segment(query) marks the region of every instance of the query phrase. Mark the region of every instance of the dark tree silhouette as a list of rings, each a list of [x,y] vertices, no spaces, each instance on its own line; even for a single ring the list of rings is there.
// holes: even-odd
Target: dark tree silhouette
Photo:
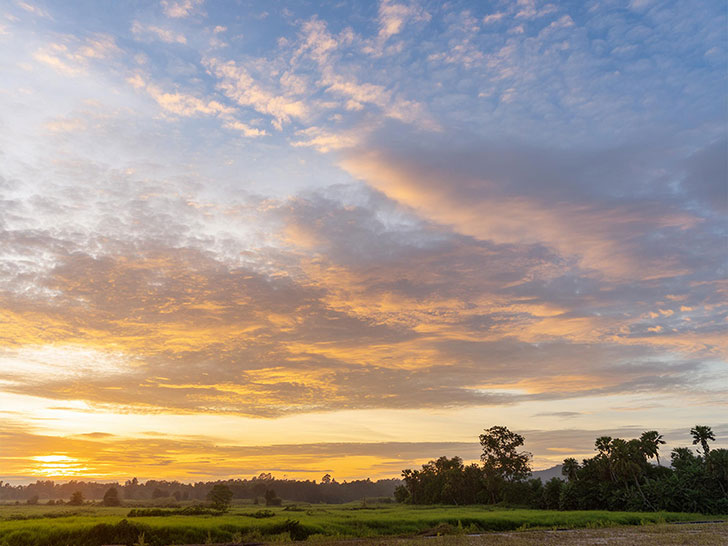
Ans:
[[[697,425],[689,431],[693,438],[693,445],[700,444],[703,449],[703,455],[706,460],[710,452],[710,448],[707,441],[715,441],[715,437],[710,426]]]
[[[532,454],[518,449],[524,444],[524,437],[511,431],[506,426],[492,426],[479,436],[480,444],[483,450],[481,458],[486,483],[492,502],[496,502],[502,495],[505,488],[505,484],[525,479],[532,473],[529,464]]]
[[[105,492],[103,499],[103,506],[120,506],[121,502],[119,498],[118,491],[116,488],[112,487]]]
[[[274,490],[268,488],[264,495],[266,506],[279,506],[282,504],[282,500],[276,494]]]
[[[83,504],[84,503],[84,499],[83,495],[81,491],[75,491],[71,496],[69,501],[68,504],[70,505],[79,506]]]
[[[707,460],[707,471],[716,484],[717,483],[726,499],[728,499],[728,449],[717,449],[711,450]]]
[[[227,511],[233,498],[233,494],[229,487],[223,484],[219,483],[213,486],[213,487],[207,495],[207,499],[216,510]]]
[[[524,444],[524,437],[511,431],[506,427],[502,426],[493,426],[478,437],[483,451],[481,458],[485,472],[494,474],[507,481],[519,480],[528,477],[531,473],[529,462],[532,456],[529,452],[517,450]]]
[[[562,467],[562,475],[566,476],[569,481],[573,481],[578,480],[577,473],[580,467],[578,461],[574,458],[568,458],[564,459]]]
[[[660,465],[659,452],[659,446],[665,444],[663,436],[656,431],[647,431],[643,432],[640,438],[640,441],[642,445],[642,449],[646,456],[650,459],[654,457],[656,458],[658,465]]]

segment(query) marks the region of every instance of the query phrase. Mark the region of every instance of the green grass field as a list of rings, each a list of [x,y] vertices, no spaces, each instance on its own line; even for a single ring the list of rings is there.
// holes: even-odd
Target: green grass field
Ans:
[[[358,503],[345,505],[290,505],[273,509],[247,504],[236,504],[225,515],[171,515],[147,517],[127,517],[131,507],[93,507],[0,505],[0,546],[95,546],[103,544],[134,544],[144,532],[145,543],[157,546],[192,543],[244,541],[322,540],[326,537],[351,538],[357,537],[410,536],[428,532],[432,534],[455,534],[532,529],[589,528],[726,518],[706,517],[699,514],[671,513],[642,513],[591,511],[568,512],[498,508],[482,506],[456,507],[452,506],[418,507],[389,504],[366,506]]]

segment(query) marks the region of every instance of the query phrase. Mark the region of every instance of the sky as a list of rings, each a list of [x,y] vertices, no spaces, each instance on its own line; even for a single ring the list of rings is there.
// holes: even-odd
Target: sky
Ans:
[[[605,434],[629,438],[657,428],[672,447],[690,444],[689,428],[699,423],[714,427],[718,446],[728,446],[728,334],[727,13],[722,1],[693,4],[676,0],[281,2],[186,0],[131,2],[0,1],[0,479],[14,483],[46,478],[206,480],[271,472],[278,478],[387,478],[444,454],[477,461],[482,430],[500,424],[524,435],[536,469],[592,455],[594,438]]]

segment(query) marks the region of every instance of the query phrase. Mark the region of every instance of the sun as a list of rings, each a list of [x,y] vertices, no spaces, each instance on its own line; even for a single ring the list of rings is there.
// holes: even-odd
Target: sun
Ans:
[[[37,456],[31,458],[35,463],[31,470],[35,474],[50,477],[80,476],[89,470],[82,461],[76,458],[61,454]]]

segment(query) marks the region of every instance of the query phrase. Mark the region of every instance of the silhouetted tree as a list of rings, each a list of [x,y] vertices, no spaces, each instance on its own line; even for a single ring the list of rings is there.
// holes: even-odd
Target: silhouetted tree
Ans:
[[[640,441],[642,445],[642,449],[646,456],[650,459],[654,457],[656,458],[658,465],[660,465],[659,452],[659,446],[664,443],[663,436],[656,431],[647,431],[643,432],[640,438]]]
[[[566,476],[569,481],[575,481],[577,478],[577,473],[580,467],[578,461],[574,458],[567,458],[563,460],[562,471],[562,475]]]
[[[84,499],[83,495],[81,491],[75,491],[71,496],[69,501],[68,504],[70,505],[79,506],[83,504],[84,503]]]
[[[103,499],[103,506],[120,506],[121,502],[119,498],[118,492],[116,488],[112,487],[105,492]]]
[[[232,500],[233,494],[229,487],[223,484],[219,483],[213,486],[213,487],[207,495],[207,499],[216,510],[225,511],[228,509]]]
[[[726,499],[728,502],[728,449],[716,449],[710,451],[709,455],[706,462],[707,471],[711,479],[718,485]]]
[[[524,437],[511,431],[506,426],[493,426],[478,437],[483,451],[481,458],[486,481],[492,502],[496,502],[502,491],[505,483],[524,479],[530,475],[531,471],[529,463],[532,456],[529,452],[517,450],[524,444]]]
[[[542,507],[546,509],[554,510],[559,508],[560,496],[564,481],[556,477],[553,477],[544,485],[542,497],[543,498]]]
[[[707,441],[715,441],[715,437],[710,426],[697,425],[689,431],[693,438],[693,445],[700,444],[703,449],[703,456],[707,459],[710,449]]]
[[[602,465],[612,481],[616,481],[616,477],[612,465],[612,460],[610,456],[612,449],[612,437],[608,436],[600,436],[595,441],[595,448],[598,452],[596,459],[601,467]]]
[[[264,495],[266,506],[279,506],[282,504],[282,500],[276,494],[274,490],[268,488]]]
[[[612,446],[610,458],[616,476],[622,479],[626,484],[629,479],[633,480],[641,496],[644,503],[652,509],[652,505],[646,497],[641,487],[640,478],[644,471],[644,467],[646,463],[646,458],[640,440],[635,439],[627,441],[617,438],[612,441]]]

